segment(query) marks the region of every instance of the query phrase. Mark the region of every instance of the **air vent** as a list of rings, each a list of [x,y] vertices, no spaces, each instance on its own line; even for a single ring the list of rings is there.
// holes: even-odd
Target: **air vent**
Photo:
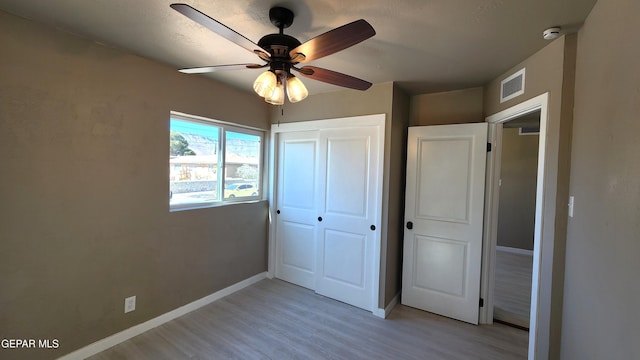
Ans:
[[[523,127],[519,128],[519,135],[539,135],[539,130],[540,132],[539,126],[534,126],[536,127]]]
[[[506,101],[514,98],[524,93],[525,77],[525,67],[517,72],[508,77],[501,82],[501,87],[500,102],[502,103]]]

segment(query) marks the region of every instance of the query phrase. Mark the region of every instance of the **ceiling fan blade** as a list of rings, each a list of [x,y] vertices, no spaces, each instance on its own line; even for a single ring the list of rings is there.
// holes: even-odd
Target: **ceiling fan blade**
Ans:
[[[205,27],[232,42],[252,52],[262,52],[266,58],[270,58],[270,54],[259,46],[247,38],[221,23],[196,9],[186,4],[180,3],[175,3],[170,5],[170,7],[197,23]]]
[[[298,53],[304,54],[305,58],[297,62],[307,62],[327,56],[352,46],[375,35],[376,33],[372,26],[365,20],[361,19],[329,31],[318,36],[302,44],[290,51],[291,58],[295,58]]]
[[[255,64],[231,64],[227,65],[222,65],[201,67],[191,68],[179,69],[180,72],[190,74],[208,73],[213,72],[233,70],[238,70],[250,68],[251,69],[262,68],[268,66],[268,64],[263,65]]]
[[[303,76],[312,79],[344,87],[360,90],[366,90],[372,86],[372,83],[352,76],[329,70],[322,68],[311,66],[305,66],[300,69],[292,67],[292,69],[296,70]]]

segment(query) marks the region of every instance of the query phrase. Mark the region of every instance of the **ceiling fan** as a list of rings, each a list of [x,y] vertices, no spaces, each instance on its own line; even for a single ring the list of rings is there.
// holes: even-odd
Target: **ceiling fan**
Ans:
[[[184,73],[204,73],[228,70],[270,68],[256,79],[253,86],[254,90],[270,104],[279,105],[284,104],[285,88],[290,102],[297,102],[307,97],[308,92],[300,80],[291,73],[292,69],[304,77],[340,86],[360,90],[367,90],[372,84],[362,79],[330,70],[313,66],[297,66],[332,54],[352,46],[375,35],[375,30],[367,21],[360,19],[324,33],[304,43],[289,35],[284,34],[283,30],[293,23],[294,15],[292,11],[283,7],[274,7],[269,10],[270,22],[280,30],[277,34],[269,34],[262,37],[257,44],[211,17],[186,4],[174,3],[170,7],[199,24],[255,54],[266,63],[262,64],[251,63],[222,65],[180,69]]]

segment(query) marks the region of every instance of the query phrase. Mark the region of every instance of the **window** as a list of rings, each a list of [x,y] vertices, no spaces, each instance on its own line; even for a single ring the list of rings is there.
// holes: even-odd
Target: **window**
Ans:
[[[172,113],[170,118],[169,159],[169,189],[170,209],[174,210],[210,206],[220,204],[259,199],[261,195],[262,151],[264,132],[222,122]]]

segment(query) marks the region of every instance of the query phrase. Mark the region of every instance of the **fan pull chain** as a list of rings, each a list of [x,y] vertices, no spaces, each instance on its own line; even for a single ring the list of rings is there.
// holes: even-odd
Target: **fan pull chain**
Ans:
[[[280,121],[283,117],[284,119],[284,105],[285,104],[281,105],[280,104],[281,116],[282,117],[278,118],[278,123],[277,121],[278,128],[280,125]]]

